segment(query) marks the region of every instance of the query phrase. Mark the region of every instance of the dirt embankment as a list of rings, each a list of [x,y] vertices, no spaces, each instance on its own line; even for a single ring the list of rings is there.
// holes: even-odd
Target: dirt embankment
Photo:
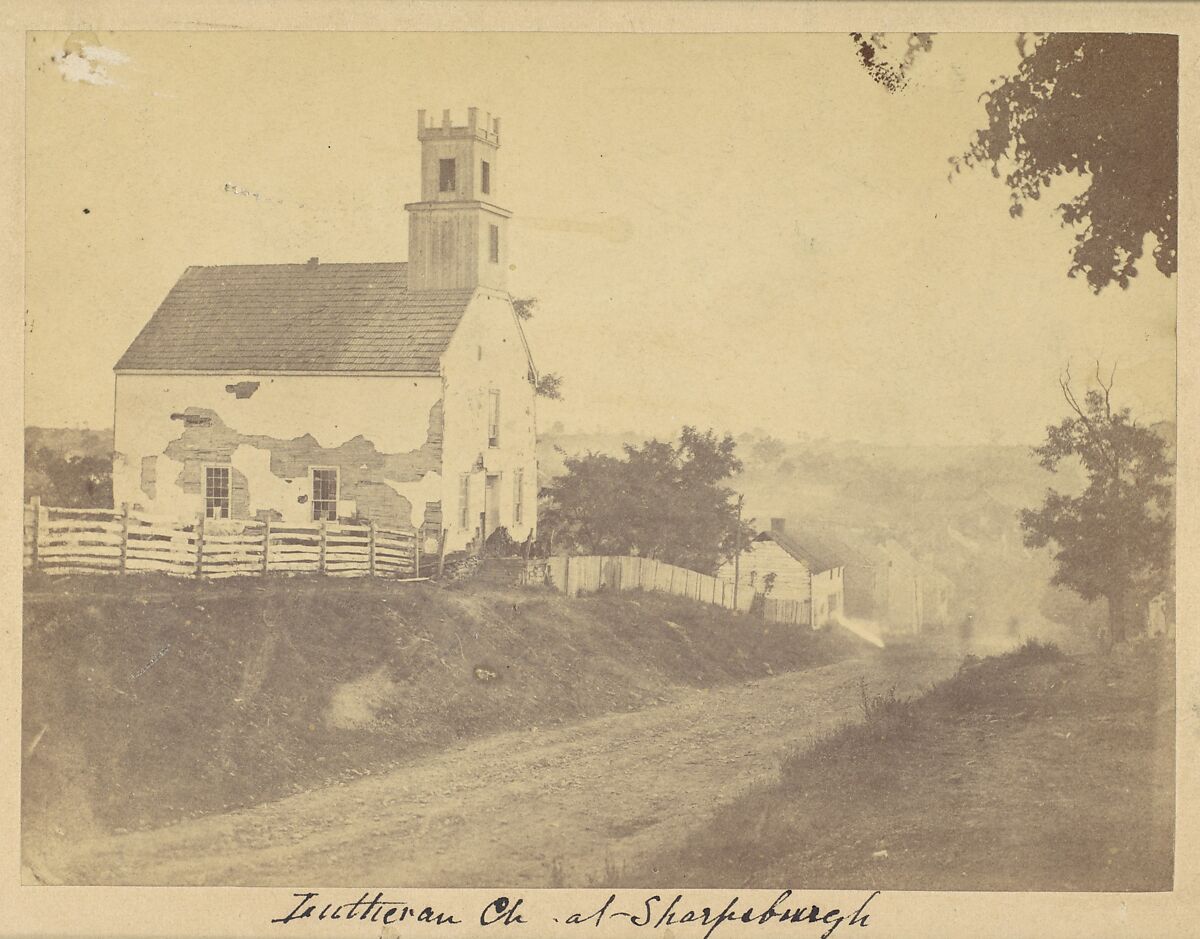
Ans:
[[[323,788],[243,811],[212,816],[161,829],[97,839],[40,858],[42,877],[68,883],[281,885],[302,882],[352,886],[378,882],[420,886],[584,886],[614,883],[627,871],[645,870],[667,846],[677,845],[747,787],[774,783],[783,756],[857,717],[860,680],[877,692],[894,687],[907,695],[954,671],[958,657],[903,650],[874,652],[826,666],[706,689],[675,687],[659,705],[558,727],[505,733],[461,745],[371,778]],[[669,881],[669,872],[650,872],[640,883]]]
[[[32,578],[27,582],[23,671],[23,828],[27,849],[36,850],[235,810],[323,786],[374,776],[493,733],[542,731],[610,712],[629,712],[662,703],[683,692],[820,666],[843,657],[856,646],[852,640],[779,626],[657,593],[569,600],[545,591],[316,578],[272,578],[196,583],[163,577],[101,577]]]
[[[665,848],[630,876],[634,883],[654,871],[658,882],[696,886],[797,882],[816,888],[856,885],[895,890],[1170,890],[1173,873],[1175,694],[1173,639],[1160,637],[1099,654],[1068,655],[1033,643],[1011,654],[969,664],[955,677],[916,701],[871,698],[870,719],[808,748],[799,748],[783,762],[781,779],[741,795],[678,845]]]

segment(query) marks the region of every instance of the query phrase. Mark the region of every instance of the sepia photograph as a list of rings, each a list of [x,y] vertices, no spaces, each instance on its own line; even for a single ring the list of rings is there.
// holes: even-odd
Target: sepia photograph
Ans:
[[[1176,407],[1180,37],[1167,32],[342,32],[202,29],[39,31],[25,33],[24,456],[20,647],[20,875],[23,886],[276,887],[281,922],[363,913],[390,902],[374,888],[594,888],[599,899],[656,883],[684,890],[767,887],[871,891],[1170,892],[1176,885]],[[647,918],[689,923],[670,890],[645,901]]]

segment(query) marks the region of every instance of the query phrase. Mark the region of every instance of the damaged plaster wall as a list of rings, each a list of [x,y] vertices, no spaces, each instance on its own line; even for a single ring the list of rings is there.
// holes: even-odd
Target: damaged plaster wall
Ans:
[[[443,359],[445,387],[443,523],[447,531],[447,551],[463,549],[477,533],[480,514],[484,512],[486,476],[498,475],[499,521],[518,542],[536,531],[537,469],[536,452],[535,395],[528,377],[529,363],[522,336],[507,295],[480,288],[471,303]],[[488,421],[489,391],[500,391],[500,434],[498,447],[488,447]],[[460,525],[459,482],[463,473],[470,474],[468,526]],[[517,469],[522,470],[522,523],[514,523],[515,483]],[[482,457],[483,469],[476,468]]]
[[[415,527],[441,498],[442,380],[431,377],[320,376],[235,376],[122,374],[117,375],[114,498],[153,515],[190,519],[203,510],[202,473],[207,464],[231,467],[231,507],[234,518],[268,517],[294,523],[312,521],[310,468],[314,466],[339,468],[339,517],[372,518],[385,527]]]

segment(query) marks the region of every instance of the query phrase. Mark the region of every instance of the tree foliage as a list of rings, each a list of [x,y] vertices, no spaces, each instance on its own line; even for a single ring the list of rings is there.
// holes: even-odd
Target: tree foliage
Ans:
[[[1078,229],[1068,276],[1083,274],[1095,293],[1114,282],[1124,289],[1137,274],[1146,234],[1155,236],[1154,260],[1158,271],[1169,276],[1176,271],[1178,145],[1178,41],[1173,35],[1052,33],[1017,39],[1022,58],[1016,75],[995,80],[984,96],[989,126],[979,131],[966,153],[951,160],[955,170],[987,164],[1012,189],[1010,215],[1021,216],[1025,202],[1039,200],[1054,178],[1074,173],[1089,179],[1086,191],[1057,207],[1064,224]]]
[[[552,400],[561,400],[562,379],[557,373],[544,373],[538,376],[534,384],[535,395]]]
[[[918,54],[930,50],[933,40],[934,33],[906,33],[904,49],[896,58],[890,58],[892,45],[885,33],[851,33],[861,64],[874,81],[892,93],[900,91],[907,85],[909,72]]]
[[[565,459],[565,471],[547,487],[539,526],[552,537],[554,548],[583,554],[642,555],[710,574],[735,551],[738,509],[734,493],[724,484],[742,469],[733,438],[685,426],[677,443],[649,440],[639,446],[625,445],[623,457],[592,453]]]
[[[553,400],[561,400],[563,380],[557,373],[543,373],[532,380],[536,396]],[[512,298],[512,304],[514,312],[519,321],[526,322],[532,319],[539,301],[536,297]]]
[[[111,460],[106,457],[82,454],[64,454],[50,447],[27,445],[25,449],[25,474],[24,495],[27,500],[34,496],[40,497],[43,504],[67,508],[108,508],[112,506]]]
[[[751,452],[756,461],[766,464],[773,463],[781,459],[786,452],[786,446],[776,438],[768,436],[756,442],[753,446]]]
[[[1087,476],[1086,489],[1078,496],[1048,490],[1041,508],[1023,510],[1019,516],[1026,544],[1031,547],[1051,546],[1056,569],[1051,583],[1071,588],[1085,600],[1106,599],[1113,640],[1124,640],[1127,627],[1138,623],[1132,608],[1169,588],[1173,570],[1174,495],[1173,464],[1167,452],[1168,442],[1153,430],[1136,424],[1128,408],[1116,409],[1111,403],[1112,375],[1105,384],[1097,367],[1098,390],[1089,390],[1081,403],[1072,389],[1069,369],[1059,382],[1072,414],[1047,429],[1047,440],[1033,451],[1042,467],[1054,473],[1065,460],[1078,460]]]
[[[515,313],[519,320],[524,321],[529,321],[533,316],[539,300],[535,297],[527,297],[523,298],[512,298],[512,305]]]

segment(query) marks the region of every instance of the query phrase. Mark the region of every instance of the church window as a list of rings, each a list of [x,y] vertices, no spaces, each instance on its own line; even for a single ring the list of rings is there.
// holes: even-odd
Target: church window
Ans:
[[[313,520],[337,521],[338,476],[338,470],[334,468],[313,468],[312,473],[312,502]]]
[[[492,389],[489,394],[488,429],[488,447],[499,447],[500,390]]]
[[[444,192],[452,192],[456,190],[456,159],[439,159],[439,191]]]
[[[230,518],[230,468],[226,466],[205,466],[204,475],[205,517],[210,518]]]
[[[490,163],[487,161],[482,161],[481,166],[481,192],[484,194],[490,194],[491,189],[490,184]]]
[[[491,263],[499,263],[499,227],[492,224],[489,228],[489,259]]]

